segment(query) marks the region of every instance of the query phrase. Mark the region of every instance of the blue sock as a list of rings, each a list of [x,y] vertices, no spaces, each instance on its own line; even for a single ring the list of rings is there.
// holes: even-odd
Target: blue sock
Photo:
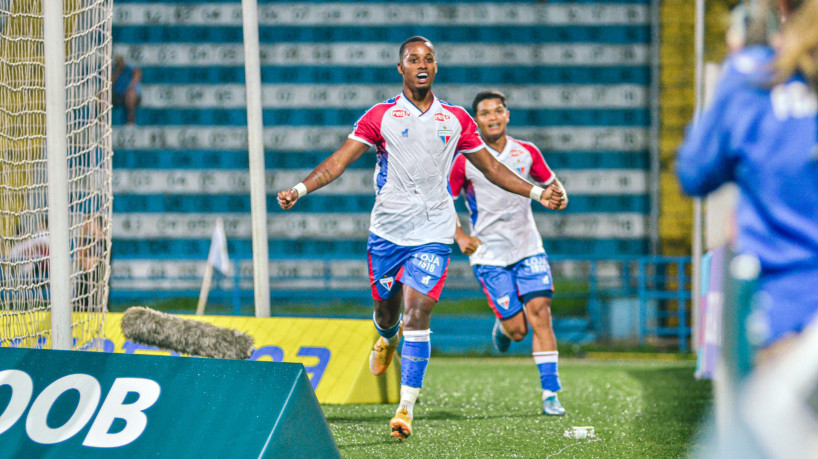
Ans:
[[[380,328],[375,320],[375,315],[373,311],[373,322],[377,331],[378,331],[379,335],[387,339],[391,338],[397,334],[400,326],[402,316],[403,315],[399,316],[399,320],[395,324],[395,325],[389,328],[385,329]]]
[[[423,382],[431,351],[430,338],[431,330],[424,330],[420,331],[404,331],[404,342],[401,354],[401,385],[405,385],[418,388],[422,387]]]
[[[561,384],[558,373],[558,352],[554,351],[549,352],[534,352],[533,355],[540,374],[541,386],[543,390],[548,390],[554,392],[561,390]]]

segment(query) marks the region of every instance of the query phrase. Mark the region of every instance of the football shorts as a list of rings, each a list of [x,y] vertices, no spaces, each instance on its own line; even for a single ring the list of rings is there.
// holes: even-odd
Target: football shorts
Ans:
[[[445,282],[451,249],[448,245],[440,243],[433,243],[416,246],[400,246],[370,233],[367,246],[372,297],[376,300],[385,300],[390,298],[399,290],[401,285],[406,285],[419,292],[438,300]]]
[[[547,256],[543,254],[538,254],[524,259],[505,267],[482,265],[476,265],[472,267],[476,277],[481,284],[490,306],[499,319],[504,320],[511,318],[522,310],[524,304],[536,297],[551,297],[553,293],[553,282]]]

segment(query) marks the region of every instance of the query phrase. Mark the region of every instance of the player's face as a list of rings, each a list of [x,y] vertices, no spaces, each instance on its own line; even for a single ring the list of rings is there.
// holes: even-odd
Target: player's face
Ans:
[[[477,111],[475,115],[475,120],[482,135],[486,140],[496,139],[504,135],[510,118],[509,112],[499,98],[489,98],[479,102],[477,106]]]
[[[406,45],[401,61],[398,65],[398,71],[403,77],[404,86],[413,89],[427,89],[431,87],[437,71],[437,65],[435,59],[434,49],[426,42],[414,42]]]

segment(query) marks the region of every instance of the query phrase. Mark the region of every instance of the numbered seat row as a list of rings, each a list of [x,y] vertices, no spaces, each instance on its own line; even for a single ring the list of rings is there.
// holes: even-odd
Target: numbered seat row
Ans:
[[[546,126],[648,126],[650,118],[649,109],[574,109],[558,110],[544,109],[540,110],[524,109],[514,109],[515,122],[519,125]],[[200,109],[158,108],[143,108],[137,111],[136,124],[141,125],[192,125],[247,126],[247,111],[243,109],[224,109],[204,108]],[[345,109],[326,108],[322,109],[263,109],[263,121],[266,126],[288,125],[293,126],[347,126],[351,127],[364,113],[365,109]],[[126,120],[115,110],[113,119],[114,125],[122,125]]]
[[[117,149],[113,157],[113,166],[115,170],[137,169],[206,169],[211,170],[226,169],[249,170],[249,157],[247,151],[197,150],[179,150],[169,149],[137,150]],[[577,151],[557,152],[543,150],[546,160],[551,168],[558,172],[564,169],[646,169],[650,166],[647,152],[626,153],[596,152]],[[331,150],[324,151],[295,152],[283,151],[265,151],[264,161],[266,169],[302,169],[317,165],[331,154]],[[366,153],[348,168],[374,170],[376,156],[373,149]]]
[[[584,25],[494,25],[425,26],[423,34],[438,43],[454,42],[502,44],[511,43],[594,43],[617,44],[649,43],[650,38],[650,25],[623,25],[598,26]],[[398,25],[387,27],[356,27],[352,26],[314,27],[260,25],[259,30],[259,42],[264,43],[303,42],[311,43],[330,42],[378,42],[401,43],[405,38],[418,34],[416,26]],[[113,31],[114,42],[123,44],[174,43],[243,43],[243,32],[241,26],[181,26],[159,25],[125,25],[115,24]]]
[[[207,260],[210,246],[210,239],[147,239],[140,240],[118,239],[114,233],[114,241],[112,245],[112,265],[116,265],[117,260],[138,259],[146,258],[161,261]],[[326,240],[304,239],[269,239],[268,244],[269,252],[277,258],[302,257],[313,259],[344,258],[366,259],[366,240]],[[577,255],[607,257],[632,256],[639,253],[646,253],[648,249],[648,241],[644,239],[547,239],[543,242],[549,255],[573,257]],[[231,260],[252,259],[252,243],[250,239],[234,239],[228,237],[228,252]],[[453,244],[452,258],[460,259],[465,258]]]
[[[249,213],[251,209],[250,195],[234,195],[146,194],[115,194],[113,209],[115,213],[135,212],[176,213]],[[561,215],[591,213],[633,213],[646,214],[650,211],[648,195],[585,195],[571,194],[570,206]],[[344,196],[316,194],[300,201],[297,208],[290,212],[323,214],[342,213],[370,213],[375,201],[374,192],[370,195],[352,195]],[[282,212],[276,200],[275,190],[270,190],[266,200],[267,212],[273,214]],[[461,198],[454,202],[459,213],[468,212]],[[534,212],[549,212],[539,206],[533,206]]]
[[[637,84],[646,85],[650,83],[650,67],[646,65],[594,66],[529,66],[517,68],[482,61],[479,67],[458,67],[441,64],[437,79],[448,84],[474,83],[483,85],[580,84]],[[266,84],[395,84],[395,94],[400,92],[400,79],[393,65],[372,67],[358,66],[345,67],[339,66],[295,65],[270,66],[261,66],[261,81]],[[203,84],[244,83],[244,67],[239,65],[225,66],[209,63],[205,66],[143,66],[143,81],[147,84]]]

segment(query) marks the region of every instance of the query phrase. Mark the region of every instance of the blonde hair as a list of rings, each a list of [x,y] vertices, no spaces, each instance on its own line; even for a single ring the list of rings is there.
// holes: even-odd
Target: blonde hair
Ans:
[[[813,87],[818,88],[818,0],[805,0],[795,13],[787,20],[781,32],[781,41],[775,64],[776,80],[780,82],[786,81],[797,72],[801,73]]]

